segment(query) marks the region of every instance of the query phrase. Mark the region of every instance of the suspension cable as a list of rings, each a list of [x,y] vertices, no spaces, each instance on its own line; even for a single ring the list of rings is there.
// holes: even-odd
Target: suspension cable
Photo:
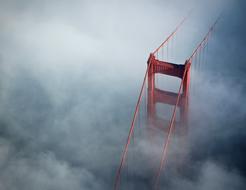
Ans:
[[[153,54],[156,54],[159,50],[161,48],[168,42],[170,38],[172,38],[179,29],[187,19],[190,15],[191,14],[191,10],[188,15],[184,17],[172,33],[160,44],[160,46],[153,51]]]
[[[139,109],[139,105],[141,101],[142,96],[144,87],[145,86],[148,72],[151,65],[151,60],[152,62],[153,57],[151,57],[145,73],[144,78],[140,92],[135,109],[129,132],[127,139],[127,141],[125,145],[121,159],[121,161],[117,171],[114,186],[114,190],[118,190],[119,186],[120,177],[122,169],[124,165],[125,161],[128,151],[129,146],[134,129],[135,125],[136,117],[138,113]],[[179,24],[175,29],[166,39],[153,53],[154,54],[163,46],[167,43],[170,38],[172,38],[181,26],[184,23],[188,16],[186,16]]]
[[[185,67],[184,74],[181,81],[180,85],[176,102],[175,106],[173,110],[172,116],[169,124],[168,131],[167,139],[165,141],[164,139],[164,144],[162,152],[161,160],[159,168],[157,174],[155,182],[155,188],[156,190],[159,184],[159,181],[161,173],[161,171],[163,168],[167,158],[167,154],[169,143],[171,137],[172,131],[174,125],[174,121],[176,116],[177,105],[178,106],[181,94],[182,86],[183,88],[184,79],[187,73],[187,67]],[[207,34],[206,35],[197,47],[193,52],[189,59],[188,59],[186,63],[191,64],[192,64],[192,59],[198,51],[199,50],[203,47],[204,47],[204,43],[205,45],[207,41],[209,37],[209,36],[213,30],[219,19],[219,17],[215,22],[210,28]]]
[[[210,28],[208,32],[203,39],[199,44],[195,50],[194,50],[192,54],[189,58],[188,61],[192,60],[192,59],[197,53],[200,49],[206,45],[208,40],[210,36],[210,35],[214,29],[215,26],[218,22],[220,18],[219,16],[214,23]]]

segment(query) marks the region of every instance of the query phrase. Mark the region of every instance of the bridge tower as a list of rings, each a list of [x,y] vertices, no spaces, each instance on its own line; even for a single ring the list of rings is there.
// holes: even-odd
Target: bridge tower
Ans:
[[[181,96],[177,106],[180,108],[180,121],[175,121],[183,126],[187,126],[188,118],[189,95],[190,75],[190,68],[191,62],[186,61],[184,65],[171,63],[159,60],[155,58],[154,54],[150,54],[150,56],[147,63],[149,64],[148,77],[148,93],[147,106],[148,122],[151,126],[163,129],[165,123],[162,119],[158,118],[156,111],[156,103],[166,104],[175,106],[177,100],[178,94],[173,92],[162,90],[164,89],[159,89],[155,87],[155,74],[159,73],[162,74],[177,77],[183,80],[183,87]]]

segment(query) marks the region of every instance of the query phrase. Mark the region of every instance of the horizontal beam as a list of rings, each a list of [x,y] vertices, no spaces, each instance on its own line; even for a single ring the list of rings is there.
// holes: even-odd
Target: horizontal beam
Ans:
[[[157,88],[155,88],[154,91],[154,100],[155,102],[159,102],[164,104],[175,105],[177,100],[178,94],[173,92],[161,90]],[[180,108],[183,104],[183,97],[182,95],[178,105]]]
[[[184,74],[185,66],[186,65],[176,64],[172,63],[163,61],[157,60],[153,54],[150,54],[149,61],[147,63],[152,65],[150,66],[154,68],[149,70],[153,72],[151,73],[158,73],[167,75],[181,78],[182,79]]]

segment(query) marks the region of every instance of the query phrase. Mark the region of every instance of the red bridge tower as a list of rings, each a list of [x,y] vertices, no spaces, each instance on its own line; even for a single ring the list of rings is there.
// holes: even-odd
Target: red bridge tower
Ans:
[[[157,60],[154,55],[155,54],[150,54],[150,56],[147,63],[149,64],[148,77],[148,97],[147,108],[148,120],[149,124],[155,127],[162,129],[165,122],[161,119],[157,117],[156,110],[156,103],[166,104],[175,106],[177,100],[178,94],[173,92],[162,90],[155,87],[155,74],[158,73],[171,76],[177,77],[183,79],[183,90],[177,105],[180,109],[180,119],[179,123],[184,126],[187,126],[188,116],[189,93],[190,75],[190,68],[191,62],[186,61],[184,65],[171,63],[163,61]]]

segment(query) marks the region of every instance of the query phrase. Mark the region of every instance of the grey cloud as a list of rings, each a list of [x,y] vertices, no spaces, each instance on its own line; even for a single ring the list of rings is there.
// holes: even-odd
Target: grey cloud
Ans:
[[[244,32],[245,28],[243,7],[245,7],[243,1],[185,1],[122,1],[54,1],[1,1],[0,22],[1,27],[0,38],[0,124],[0,189],[27,189],[46,189],[50,190],[61,189],[112,189],[116,169],[127,134],[135,102],[146,64],[146,59],[150,51],[154,48],[169,34],[184,15],[194,6],[194,13],[176,38],[177,62],[183,62],[189,55],[217,16],[220,9],[225,9],[225,13],[218,25],[210,42],[207,56],[208,64],[199,76],[193,76],[196,80],[201,79],[191,100],[191,124],[187,146],[184,171],[180,174],[174,169],[167,168],[170,173],[163,178],[163,187],[169,189],[223,189],[227,187],[233,189],[242,189],[245,185],[245,165],[243,161],[245,149],[245,133],[243,128],[245,124],[245,77]],[[137,175],[132,177],[132,189],[146,189],[151,186],[152,163],[143,168],[141,163],[149,163],[143,156],[140,162],[133,168]],[[158,153],[162,140],[161,136],[156,139],[156,144],[154,148],[144,140],[136,143],[136,152],[149,158]],[[175,151],[170,153],[170,166],[176,166]],[[173,145],[175,150],[180,151],[178,140]]]

